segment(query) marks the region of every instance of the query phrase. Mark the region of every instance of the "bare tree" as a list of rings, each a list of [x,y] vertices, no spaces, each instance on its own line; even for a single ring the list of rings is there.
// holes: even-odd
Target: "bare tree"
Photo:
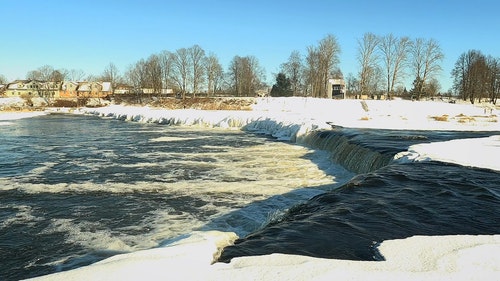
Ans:
[[[285,74],[290,80],[292,92],[293,96],[298,96],[302,87],[303,81],[302,75],[304,66],[303,65],[302,58],[299,52],[295,50],[291,54],[287,62],[281,65],[281,72]]]
[[[360,84],[358,79],[351,73],[349,73],[346,78],[346,89],[348,94],[351,95],[357,95],[360,91],[359,86]]]
[[[192,73],[192,82],[193,96],[199,93],[199,86],[204,82],[205,74],[204,62],[205,58],[205,51],[198,45],[194,45],[188,49],[188,52],[190,61],[190,65],[192,68],[191,75]]]
[[[412,67],[415,78],[414,87],[413,92],[419,100],[424,93],[424,85],[438,74],[442,70],[440,63],[443,59],[444,55],[438,43],[433,39],[426,40],[421,38],[417,38],[412,43],[410,47],[412,58]]]
[[[488,68],[486,58],[482,53],[476,59],[469,69],[470,89],[469,88],[470,94],[470,98],[471,103],[475,103],[475,99],[479,99],[483,98],[486,91],[486,80]]]
[[[318,96],[322,95],[323,97],[327,98],[327,84],[329,79],[332,74],[336,69],[339,62],[340,47],[336,39],[333,35],[329,34],[319,42],[319,48],[318,46],[319,56],[319,66],[321,86],[320,91]]]
[[[52,66],[48,65],[45,65],[40,67],[35,70],[29,71],[26,76],[27,79],[42,81],[59,82],[65,80],[68,75],[69,72],[67,70],[63,69],[55,70]]]
[[[387,89],[387,95],[389,99],[393,93],[395,85],[404,77],[404,68],[405,64],[408,54],[409,47],[411,42],[408,37],[396,38],[394,35],[390,34],[380,38],[378,46],[382,56],[385,68],[385,72]]]
[[[173,56],[173,60],[172,77],[173,81],[175,81],[179,87],[182,95],[182,98],[185,99],[188,90],[187,88],[190,76],[190,69],[191,69],[188,50],[183,48],[177,50]]]
[[[441,87],[441,86],[439,82],[436,78],[432,78],[426,85],[426,89],[428,93],[431,97],[433,97],[439,94]]]
[[[139,72],[139,68],[137,66],[138,63],[130,65],[129,65],[124,75],[125,77],[125,81],[130,85],[137,89],[141,87],[141,81]]]
[[[49,77],[48,81],[55,82],[61,82],[65,80],[67,76],[67,71],[63,69],[64,70],[53,70]]]
[[[328,35],[320,41],[318,46],[310,46],[307,48],[306,65],[304,74],[307,85],[307,91],[314,97],[327,97],[327,84],[330,77],[336,69],[339,61],[340,48],[335,37],[332,35]]]
[[[165,89],[169,89],[173,88],[171,78],[174,56],[170,51],[164,50],[159,55],[160,62],[162,74],[163,78],[162,77],[163,86]]]
[[[314,46],[310,46],[307,48],[306,67],[304,70],[304,75],[307,86],[306,89],[306,95],[309,95],[313,97],[319,97],[320,90],[321,86],[321,78],[319,70],[320,67],[319,64],[320,59],[319,52]]]
[[[42,80],[41,76],[42,76],[40,72],[36,70],[30,70],[32,71],[28,71],[26,75],[26,79],[31,80]]]
[[[129,66],[128,69],[125,74],[126,79],[128,83],[134,87],[134,91],[138,100],[139,103],[142,103],[142,94],[143,94],[142,90],[145,86],[147,78],[146,67],[146,63],[142,58],[141,60],[134,64]]]
[[[209,96],[215,94],[216,91],[220,85],[219,85],[221,82],[223,78],[223,70],[221,65],[216,55],[214,54],[210,54],[207,58],[205,62],[206,71],[207,75],[207,93]]]
[[[45,81],[50,81],[52,75],[54,71],[54,70],[53,66],[45,65],[40,67],[35,70],[29,71],[26,76],[27,79]]]
[[[498,93],[499,82],[500,76],[499,78],[498,60],[486,56],[479,51],[475,50],[470,50],[460,55],[452,71],[452,75],[454,78],[454,90],[460,95],[463,100],[469,99],[471,103],[474,103],[476,99],[487,98],[492,102],[496,102],[496,97]]]
[[[452,71],[452,75],[454,78],[454,83],[453,87],[455,91],[463,100],[467,100],[469,96],[470,81],[469,76],[469,70],[471,66],[476,59],[477,56],[481,55],[479,51],[473,50],[469,50],[469,51],[460,55],[456,62],[454,67]]]
[[[68,73],[68,78],[72,81],[80,81],[84,78],[85,74],[83,70],[79,69],[70,69]]]
[[[113,89],[116,85],[116,83],[119,79],[119,74],[118,69],[114,63],[110,62],[105,68],[101,76],[102,81],[111,82]]]
[[[242,57],[238,56],[234,56],[228,67],[228,71],[227,74],[229,77],[228,81],[230,80],[232,90],[234,95],[239,96],[241,96],[241,82],[240,82],[242,74],[242,68],[241,63]]]
[[[96,82],[100,80],[99,76],[92,74],[88,74],[86,78],[83,80],[87,81]]]
[[[236,55],[230,63],[228,70],[228,75],[230,76],[231,86],[236,96],[251,96],[255,95],[256,90],[261,86],[263,80],[264,74],[264,70],[260,66],[257,59],[252,56],[241,57]]]
[[[375,78],[378,67],[378,60],[379,58],[376,52],[376,49],[379,43],[379,38],[372,33],[364,33],[362,40],[358,40],[358,54],[357,58],[361,68],[359,73],[360,93],[362,95],[368,95],[371,89],[370,85],[372,85]]]
[[[7,84],[8,82],[7,78],[3,75],[1,73],[0,76],[0,84]]]
[[[493,56],[488,56],[487,58],[488,72],[486,84],[487,97],[491,103],[496,104],[497,100],[500,95],[500,59],[492,57]]]
[[[254,96],[257,90],[264,85],[263,81],[265,80],[265,70],[260,65],[258,59],[254,56],[247,56],[245,61],[249,62],[248,63],[245,68],[245,72],[244,81],[246,85],[247,91],[247,96]]]
[[[154,54],[150,56],[146,62],[147,89],[148,88],[152,89],[153,94],[160,96],[162,92],[162,73],[159,56],[155,54]]]

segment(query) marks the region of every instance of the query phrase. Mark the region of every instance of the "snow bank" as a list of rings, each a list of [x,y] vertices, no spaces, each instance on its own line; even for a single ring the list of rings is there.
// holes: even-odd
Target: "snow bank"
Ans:
[[[65,272],[34,278],[39,280],[194,280],[364,280],[496,280],[500,269],[500,235],[488,236],[451,236],[429,237],[417,236],[399,240],[384,241],[377,249],[385,257],[386,261],[353,261],[317,258],[293,255],[277,254],[255,257],[234,258],[230,264],[218,263],[212,264],[213,259],[221,247],[230,243],[236,238],[233,233],[212,232],[200,232],[166,247],[115,256],[92,265]]]
[[[25,100],[19,97],[12,97],[8,98],[0,98],[0,108],[7,107],[18,107],[20,108],[24,106],[25,104]]]
[[[414,130],[456,130],[479,131],[500,131],[500,122],[498,122],[498,110],[486,106],[482,107],[462,104],[452,104],[441,102],[415,102],[399,100],[387,101],[332,100],[308,98],[261,98],[256,100],[252,111],[217,111],[186,109],[182,110],[169,110],[144,107],[122,106],[116,105],[99,108],[85,108],[79,109],[80,113],[91,114],[123,120],[150,123],[212,127],[231,128],[237,128],[269,134],[279,139],[294,141],[300,141],[300,137],[312,130],[330,128],[330,124],[347,127],[360,128],[376,128]]]
[[[240,129],[272,135],[278,139],[294,141],[299,134],[299,132],[304,133],[319,127],[303,116],[298,114],[279,112],[249,111],[214,111],[189,109],[181,110],[174,110],[154,109],[146,107],[118,106],[111,106],[100,108],[86,108],[80,109],[79,113],[90,114],[127,121],[162,124],[213,127],[232,129]],[[327,124],[322,121],[321,126],[324,128],[330,128]]]
[[[45,112],[0,112],[0,123],[1,121],[16,120],[26,118],[30,118],[48,114]]]
[[[416,102],[401,100],[368,100],[364,101],[356,100],[331,100],[308,98],[264,98],[257,101],[253,108],[257,111],[270,112],[284,112],[298,114],[316,123],[320,126],[322,122],[329,122],[341,126],[359,128],[397,129],[412,130],[437,130],[500,131],[498,116],[498,110],[490,104],[473,105],[469,104],[452,104],[443,102],[425,101]]]
[[[477,167],[500,171],[500,135],[496,135],[485,138],[460,139],[441,142],[427,143],[410,146],[407,152],[403,152],[399,153],[394,157],[395,161],[402,162],[427,161],[432,160],[457,164],[464,166]]]

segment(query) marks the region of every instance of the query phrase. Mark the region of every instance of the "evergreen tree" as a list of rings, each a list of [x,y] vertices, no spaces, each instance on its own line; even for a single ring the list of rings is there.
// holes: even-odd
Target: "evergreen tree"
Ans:
[[[424,94],[424,84],[423,80],[419,77],[416,77],[416,78],[413,83],[413,88],[410,90],[411,98],[416,100],[420,100],[420,99]]]
[[[285,73],[280,72],[276,77],[276,82],[273,86],[271,92],[271,96],[276,97],[288,97],[293,95],[293,92],[291,88],[291,83],[290,79],[286,77]]]

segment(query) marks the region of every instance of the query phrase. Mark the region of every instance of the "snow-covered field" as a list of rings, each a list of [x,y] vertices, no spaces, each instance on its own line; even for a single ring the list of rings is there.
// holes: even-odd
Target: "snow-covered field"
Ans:
[[[197,232],[191,236],[164,247],[115,256],[92,265],[69,271],[41,277],[36,280],[269,280],[497,280],[500,275],[500,234],[488,236],[468,236],[412,237],[404,239],[384,241],[378,248],[387,261],[374,262],[337,260],[278,254],[264,256],[235,258],[230,264],[212,263],[219,250],[236,239],[234,233],[208,232]],[[315,129],[330,128],[330,124],[344,127],[440,130],[492,131],[492,137],[415,145],[405,154],[398,155],[399,161],[414,161],[432,159],[500,171],[500,125],[497,108],[488,105],[478,106],[438,102],[384,101],[331,100],[304,98],[263,98],[256,101],[252,111],[225,111],[165,110],[142,107],[111,106],[102,108],[80,109],[77,113],[94,114],[106,117],[132,121],[220,127],[264,132],[279,138],[300,143],[302,136]],[[34,116],[27,113],[2,113],[0,117],[0,124],[6,120]]]

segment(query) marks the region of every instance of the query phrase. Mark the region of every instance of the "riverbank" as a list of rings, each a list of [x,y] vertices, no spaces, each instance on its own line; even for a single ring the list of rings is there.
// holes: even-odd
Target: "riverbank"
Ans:
[[[412,130],[480,130],[495,131],[500,130],[499,108],[489,103],[474,104],[457,102],[453,104],[442,101],[372,100],[333,100],[295,97],[291,98],[219,98],[213,99],[201,98],[181,100],[177,99],[165,99],[157,101],[148,106],[140,106],[124,103],[117,105],[112,104],[102,107],[62,108],[34,108],[23,106],[23,100],[19,98],[0,98],[0,120],[20,117],[30,117],[31,112],[35,116],[41,112],[52,113],[68,113],[75,112],[108,115],[113,111],[119,111],[122,115],[126,114],[128,118],[141,119],[145,122],[155,122],[160,119],[165,120],[181,116],[200,119],[200,115],[216,115],[224,118],[234,116],[244,118],[257,118],[268,117],[284,121],[311,122],[321,127],[327,123],[339,126],[359,128],[378,128]],[[192,110],[200,110],[205,112],[198,114]]]
[[[79,108],[76,112],[133,121],[167,124],[175,124],[198,125],[218,127],[239,127],[255,125],[255,121],[265,119],[281,125],[281,128],[289,126],[288,138],[294,139],[293,135],[301,130],[331,128],[331,125],[356,128],[390,129],[407,130],[431,130],[500,131],[500,123],[498,119],[498,109],[488,104],[475,105],[467,104],[453,104],[435,101],[423,101],[415,102],[403,100],[384,101],[380,100],[331,100],[308,98],[260,98],[254,100],[249,111],[181,109],[167,110],[163,108],[115,105],[97,108]]]

